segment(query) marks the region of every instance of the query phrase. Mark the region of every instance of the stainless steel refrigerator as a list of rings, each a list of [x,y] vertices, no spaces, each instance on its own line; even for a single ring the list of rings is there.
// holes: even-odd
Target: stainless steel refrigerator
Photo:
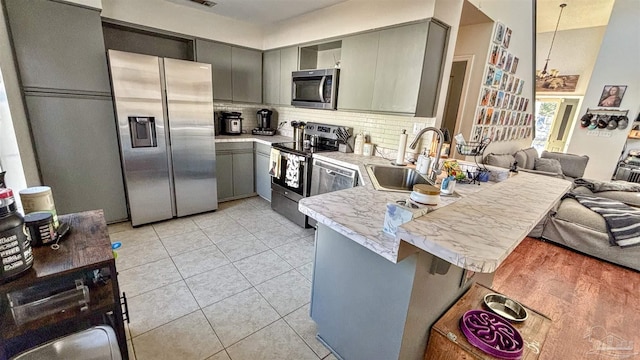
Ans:
[[[214,116],[213,110],[211,66],[208,64],[109,50],[108,56],[118,124],[119,139],[130,215],[133,226],[217,209],[217,188],[215,167]]]

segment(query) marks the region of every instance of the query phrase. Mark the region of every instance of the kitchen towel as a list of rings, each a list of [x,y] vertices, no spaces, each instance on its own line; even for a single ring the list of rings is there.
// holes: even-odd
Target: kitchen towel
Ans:
[[[281,158],[279,150],[272,148],[271,147],[270,158],[270,167],[269,174],[277,179],[281,178],[280,177],[280,158]]]
[[[285,184],[290,187],[295,188],[299,188],[299,175],[300,161],[304,161],[304,158],[293,154],[287,154],[287,160],[285,180]]]

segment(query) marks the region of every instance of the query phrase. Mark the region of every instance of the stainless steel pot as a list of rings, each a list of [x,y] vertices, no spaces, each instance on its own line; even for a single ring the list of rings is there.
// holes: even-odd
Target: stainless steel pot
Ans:
[[[292,120],[291,125],[293,129],[293,141],[297,143],[303,143],[304,137],[304,129],[307,123],[303,122],[293,121]]]

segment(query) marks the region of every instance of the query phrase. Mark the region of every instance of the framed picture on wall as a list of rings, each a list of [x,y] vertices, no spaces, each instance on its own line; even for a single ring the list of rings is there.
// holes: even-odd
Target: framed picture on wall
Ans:
[[[495,68],[492,66],[488,66],[487,69],[484,84],[486,86],[492,86],[493,82],[493,79],[495,75]]]
[[[605,85],[602,94],[598,103],[598,106],[603,107],[619,107],[627,87],[626,85]]]
[[[498,44],[502,44],[504,39],[505,31],[505,25],[500,22],[496,22],[496,25],[494,33],[493,42]]]
[[[509,48],[510,41],[512,33],[512,31],[510,28],[506,28],[505,32],[504,33],[502,44],[505,48]]]
[[[497,67],[506,71],[505,66],[507,59],[508,54],[507,50],[503,49],[500,51],[500,55],[498,61],[498,62],[496,65]]]
[[[497,90],[492,90],[491,93],[489,100],[489,106],[495,106],[497,99]]]
[[[511,72],[510,69],[512,66],[513,59],[513,55],[510,53],[508,53],[506,62],[504,70],[507,71]]]
[[[490,98],[491,90],[492,89],[487,88],[483,88],[482,92],[481,101],[481,106],[488,106]]]
[[[489,63],[493,65],[496,65],[498,62],[500,54],[500,46],[498,45],[492,45],[489,59]]]
[[[508,82],[510,77],[508,73],[505,71],[503,71],[503,73],[500,86],[499,87],[500,90],[506,90]]]
[[[486,108],[482,107],[479,107],[477,111],[476,120],[475,124],[479,125],[483,125],[482,124],[486,115]]]
[[[500,85],[503,72],[502,70],[498,69],[496,69],[492,86],[497,88]]]
[[[485,119],[484,124],[487,125],[491,123],[491,119],[493,115],[494,109],[492,108],[487,108],[486,115]]]
[[[519,58],[514,56],[512,64],[510,70],[511,73],[514,74],[516,73],[519,61]]]

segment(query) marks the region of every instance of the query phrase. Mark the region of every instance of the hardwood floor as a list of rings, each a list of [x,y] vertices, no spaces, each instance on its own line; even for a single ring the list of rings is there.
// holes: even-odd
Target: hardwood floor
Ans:
[[[640,359],[640,273],[614,265],[532,238],[526,238],[497,270],[493,285],[494,289],[519,301],[528,306],[545,314],[553,320],[553,324],[539,359],[555,360],[586,359]]]

